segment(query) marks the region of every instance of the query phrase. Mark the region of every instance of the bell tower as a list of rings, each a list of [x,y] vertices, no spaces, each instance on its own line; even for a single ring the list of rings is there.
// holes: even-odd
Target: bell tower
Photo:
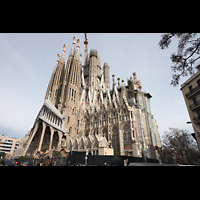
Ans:
[[[93,99],[94,91],[98,89],[99,85],[101,82],[101,68],[100,57],[98,55],[97,50],[93,49],[89,52],[91,53],[87,55],[86,61],[84,66],[84,77],[86,85],[86,87],[89,91],[90,88],[91,99],[92,97]]]
[[[45,99],[49,98],[54,106],[57,108],[58,108],[58,105],[61,94],[61,90],[63,82],[65,67],[65,59],[66,45],[64,44],[63,48],[63,52],[60,59],[60,55],[58,53],[58,58],[51,77],[47,90],[45,97]]]
[[[67,64],[64,83],[63,88],[63,93],[61,96],[63,95],[63,98],[61,100],[61,113],[66,116],[65,125],[64,123],[64,128],[68,130],[70,136],[76,136],[78,132],[78,114],[79,94],[79,89],[81,85],[81,79],[80,81],[81,75],[81,70],[82,66],[80,58],[80,51],[79,53],[80,45],[80,41],[78,38],[77,43],[77,47],[75,51],[75,38],[73,38],[74,40]]]

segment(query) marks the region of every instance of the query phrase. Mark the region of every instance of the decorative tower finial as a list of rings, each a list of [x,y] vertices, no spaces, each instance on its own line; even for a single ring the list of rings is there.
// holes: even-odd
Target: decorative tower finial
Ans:
[[[78,39],[77,40],[77,51],[80,47],[80,41],[82,40]]]
[[[113,79],[113,85],[115,82],[115,78],[114,80],[115,76],[114,74],[112,75]]]
[[[120,86],[120,78],[116,79],[118,80],[118,86]]]
[[[63,48],[63,55],[66,51],[66,46],[68,45],[64,44],[63,46],[64,50]]]
[[[60,54],[57,54],[57,60],[56,64],[58,64],[60,56]]]
[[[113,79],[113,91],[114,89],[114,88],[116,84],[114,77],[115,79],[115,75],[114,74],[112,75]],[[113,92],[113,94],[114,94],[114,93]]]
[[[133,74],[133,78],[135,83],[137,82],[137,76],[135,71]]]
[[[76,41],[76,37],[74,35],[73,40],[73,47],[75,47]]]

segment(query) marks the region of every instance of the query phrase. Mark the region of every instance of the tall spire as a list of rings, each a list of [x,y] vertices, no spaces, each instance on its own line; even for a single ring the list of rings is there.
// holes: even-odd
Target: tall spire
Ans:
[[[80,47],[80,41],[82,40],[78,39],[77,40],[77,44],[78,42],[77,47],[77,51],[79,51]]]
[[[64,73],[65,67],[65,58],[66,46],[64,43],[63,48],[63,52],[61,56],[60,60],[57,60],[58,63],[56,68],[55,71],[54,79],[52,84],[51,97],[51,101],[56,108],[59,102],[59,99],[61,94],[61,90],[63,82]]]
[[[75,54],[75,58],[79,60],[80,60],[80,55],[79,51],[80,47],[80,41],[82,40],[78,39],[77,40],[77,46]]]
[[[74,35],[73,39],[73,43],[70,53],[70,55],[74,56],[75,50],[76,41],[76,37]]]
[[[68,45],[64,44],[63,47],[63,52],[61,56],[60,62],[63,63],[65,63],[65,58],[66,46]]]
[[[106,88],[106,89],[110,89],[110,72],[109,68],[108,63],[104,63],[103,69],[104,79],[105,84]]]
[[[50,80],[49,83],[45,97],[46,100],[49,96],[50,99],[49,94],[51,94],[54,80],[55,76],[55,74],[58,64],[60,56],[58,53],[57,58],[56,65],[55,66]]]

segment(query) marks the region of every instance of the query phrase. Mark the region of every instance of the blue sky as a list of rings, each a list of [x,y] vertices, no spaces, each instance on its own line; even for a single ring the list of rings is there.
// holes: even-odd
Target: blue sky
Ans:
[[[73,41],[72,39],[74,35],[81,40],[81,45],[80,52],[84,56],[84,33],[0,33],[0,134],[6,134],[10,137],[22,138],[32,127],[36,117],[44,101],[45,94],[53,69],[56,63],[58,53],[62,55],[63,44],[67,44],[66,58],[68,57]],[[142,85],[142,90],[150,93],[153,97],[151,100],[151,107],[152,113],[157,121],[159,128],[160,135],[162,136],[164,131],[168,131],[168,127],[172,127],[189,130],[189,132],[194,132],[191,125],[186,124],[189,119],[188,112],[179,86],[175,87],[170,85],[172,72],[170,67],[172,64],[169,56],[176,51],[177,40],[173,42],[168,50],[160,50],[158,43],[161,37],[161,33],[105,33],[88,33],[88,50],[97,49],[99,55],[101,60],[101,67],[105,61],[110,65],[110,76],[115,73],[115,79],[120,78],[126,81],[135,71]],[[189,78],[187,77],[181,78],[180,85]]]

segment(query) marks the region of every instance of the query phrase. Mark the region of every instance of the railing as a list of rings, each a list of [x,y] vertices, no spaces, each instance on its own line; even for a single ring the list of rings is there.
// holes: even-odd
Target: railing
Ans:
[[[197,101],[193,104],[192,104],[189,106],[191,110],[192,110],[200,105],[200,100],[198,101]]]
[[[194,88],[189,92],[186,94],[186,97],[189,98],[189,97],[200,89],[200,88],[199,84],[198,86]]]

